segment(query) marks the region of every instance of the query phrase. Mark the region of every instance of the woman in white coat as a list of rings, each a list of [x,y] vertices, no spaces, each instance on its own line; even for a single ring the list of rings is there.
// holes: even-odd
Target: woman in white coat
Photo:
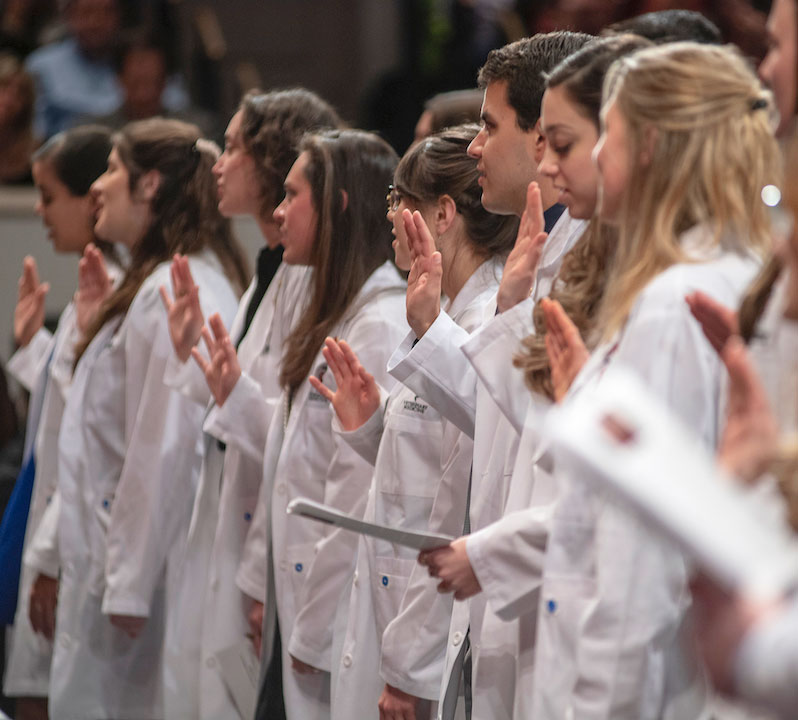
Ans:
[[[347,344],[328,339],[324,353],[337,385],[335,393],[313,377],[310,382],[336,407],[338,432],[365,458],[375,465],[365,518],[389,526],[426,531],[440,483],[446,485],[447,518],[453,526],[435,530],[460,532],[465,511],[465,489],[472,462],[472,440],[411,390],[398,384],[386,398],[369,374],[359,375],[359,361]],[[405,610],[399,640],[389,653],[381,651],[384,630],[397,618],[415,561],[415,553],[404,548],[361,536],[340,663],[333,671],[333,718],[392,716],[400,710],[420,717],[431,716],[438,696],[452,599],[439,595],[428,577],[416,590],[414,603]],[[476,161],[465,152],[478,130],[478,126],[459,126],[431,136],[409,150],[398,165],[389,199],[388,219],[392,222],[397,266],[409,271],[411,263],[406,233],[420,234],[440,253],[441,284],[448,301],[445,311],[468,332],[482,324],[487,313],[492,310],[502,265],[514,241],[517,222],[514,217],[489,214],[481,205]]]
[[[713,449],[719,437],[722,366],[683,299],[688,292],[699,290],[730,306],[735,304],[758,267],[757,255],[770,244],[767,208],[758,201],[762,186],[777,180],[778,152],[771,130],[771,101],[741,57],[734,50],[682,43],[644,51],[617,62],[608,75],[602,112],[604,129],[595,153],[601,179],[600,215],[619,228],[620,242],[600,314],[601,343],[587,362],[556,303],[546,308],[554,384],[570,394],[590,391],[610,363],[628,366],[693,430],[700,443]],[[621,718],[690,718],[703,716],[706,690],[684,633],[690,601],[684,559],[639,523],[584,486],[562,466],[556,469],[563,488],[549,535],[539,610],[539,627],[532,709],[541,717],[590,716]]]
[[[200,368],[189,357],[199,339],[204,321],[198,295],[184,258],[173,261],[172,281],[174,302],[164,293],[175,354],[167,372],[167,382],[206,407],[203,463],[177,594],[169,607],[165,661],[165,708],[167,718],[233,718],[241,711],[224,681],[216,653],[235,647],[244,653],[249,629],[256,637],[255,653],[259,654],[263,603],[265,599],[265,550],[253,570],[255,581],[243,591],[235,584],[235,576],[255,507],[262,475],[262,459],[269,416],[280,394],[279,367],[284,343],[306,300],[309,272],[307,266],[282,264],[282,246],[273,213],[282,198],[284,178],[297,156],[296,148],[304,132],[339,125],[337,113],[325,102],[309,90],[297,89],[245,96],[227,128],[225,149],[214,166],[221,213],[227,217],[244,214],[254,217],[267,243],[258,256],[257,274],[240,303],[229,336],[220,317],[212,315],[208,323],[214,331],[214,345],[227,350],[206,360],[198,354]],[[221,382],[221,365],[226,364],[225,382]]]
[[[396,154],[378,137],[357,130],[311,134],[300,145],[300,155],[285,180],[285,199],[275,212],[284,248],[283,262],[312,266],[310,300],[285,345],[280,378],[283,393],[269,429],[264,460],[264,476],[258,505],[239,574],[239,585],[244,588],[251,563],[247,562],[252,540],[258,553],[265,537],[268,543],[269,569],[264,626],[262,663],[268,663],[277,644],[276,621],[281,639],[282,691],[288,720],[310,720],[329,717],[330,671],[334,662],[332,644],[333,625],[344,590],[354,569],[357,538],[310,520],[286,517],[286,507],[294,497],[305,496],[357,515],[364,513],[372,467],[332,431],[332,410],[327,399],[307,382],[312,374],[332,388],[334,384],[320,350],[328,334],[344,339],[377,373],[377,382],[390,385],[384,369],[389,352],[404,334],[404,282],[391,262],[391,235],[384,221],[384,196],[396,164]]]
[[[85,291],[104,299],[77,352],[78,361],[59,439],[59,485],[61,504],[58,528],[61,568],[53,668],[50,686],[50,713],[52,718],[163,718],[161,665],[166,591],[182,552],[200,464],[202,409],[164,385],[164,370],[172,348],[158,290],[169,275],[169,260],[175,252],[188,254],[205,302],[232,317],[245,276],[242,252],[233,241],[228,224],[218,213],[211,170],[217,152],[200,140],[196,127],[176,121],[157,119],[130,124],[116,136],[106,172],[94,185],[99,210],[95,230],[100,237],[124,244],[131,251],[131,267],[112,293],[96,256],[88,254],[93,270],[87,274]]]
[[[19,717],[47,717],[46,700],[49,677],[58,571],[57,552],[28,554],[28,563],[24,562],[24,554],[54,497],[57,477],[57,442],[61,419],[74,365],[74,346],[80,337],[75,306],[71,301],[61,314],[56,332],[52,334],[43,327],[45,294],[50,286],[39,281],[35,259],[26,257],[19,285],[19,297],[15,313],[15,340],[19,348],[9,361],[7,368],[31,393],[24,457],[28,460],[34,458],[36,468],[26,528],[17,609],[13,626],[9,632],[9,651],[4,679],[4,694],[15,698]],[[54,136],[34,154],[32,170],[39,197],[35,210],[42,218],[56,252],[81,255],[88,244],[94,242],[112,266],[118,266],[118,259],[112,245],[98,240],[94,234],[94,201],[89,192],[92,183],[104,172],[111,147],[110,132],[101,127],[87,126]]]

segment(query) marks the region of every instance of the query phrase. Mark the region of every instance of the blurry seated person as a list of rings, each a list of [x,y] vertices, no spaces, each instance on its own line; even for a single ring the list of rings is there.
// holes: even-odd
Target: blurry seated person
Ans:
[[[122,101],[120,106],[112,113],[81,117],[79,123],[99,123],[113,130],[120,129],[129,122],[160,116],[186,121],[198,125],[205,136],[216,138],[218,128],[209,114],[189,106],[179,110],[166,107],[170,73],[168,58],[164,46],[152,39],[136,35],[124,43],[118,54],[116,65],[119,85],[122,89]]]
[[[10,54],[0,53],[0,184],[32,183],[30,157],[35,145],[32,128],[34,97],[34,88],[32,79],[25,71],[20,61]]]

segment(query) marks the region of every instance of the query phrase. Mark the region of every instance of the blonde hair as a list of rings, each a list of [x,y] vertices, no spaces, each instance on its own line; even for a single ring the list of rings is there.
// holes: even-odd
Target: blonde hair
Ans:
[[[775,115],[772,99],[736,49],[685,42],[643,50],[617,60],[605,79],[603,113],[612,102],[626,122],[630,163],[628,184],[622,201],[618,222],[619,239],[599,319],[604,339],[611,337],[624,323],[638,295],[653,277],[675,263],[690,261],[678,243],[681,233],[702,222],[712,228],[714,244],[734,242],[740,248],[764,253],[770,244],[769,216],[761,198],[761,187],[778,179],[781,162],[773,131]],[[649,156],[645,165],[637,160],[644,152]]]

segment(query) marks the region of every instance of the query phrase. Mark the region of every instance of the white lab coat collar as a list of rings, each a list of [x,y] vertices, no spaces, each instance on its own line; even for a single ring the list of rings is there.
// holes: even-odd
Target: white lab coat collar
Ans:
[[[573,218],[566,208],[554,225],[545,243],[540,263],[540,269],[544,270],[560,262],[562,257],[569,251],[584,232],[587,226],[587,221]]]
[[[495,288],[496,284],[501,278],[503,270],[503,262],[497,258],[492,258],[482,263],[467,280],[454,299],[449,300],[444,310],[450,317],[455,318],[474,300],[481,294],[491,287]]]

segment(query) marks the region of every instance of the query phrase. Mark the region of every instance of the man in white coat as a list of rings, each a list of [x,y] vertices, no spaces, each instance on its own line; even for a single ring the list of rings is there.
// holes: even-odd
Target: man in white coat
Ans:
[[[530,222],[549,233],[542,248],[519,243],[507,262],[518,266],[512,277],[530,273],[533,298],[547,295],[565,254],[581,236],[585,224],[574,220],[556,202],[556,191],[551,181],[537,174],[546,144],[540,126],[540,105],[545,85],[543,74],[584,45],[591,36],[566,31],[537,35],[492,51],[478,79],[485,92],[481,115],[482,129],[468,150],[478,161],[483,206],[496,213],[523,215],[529,193],[536,217],[530,217]],[[512,469],[518,450],[520,433],[503,414],[461,350],[470,335],[439,309],[439,289],[429,282],[426,294],[408,294],[408,322],[413,330],[390,360],[390,373],[429,401],[443,415],[475,440],[470,489],[466,484],[461,491],[470,498],[470,514],[465,520],[465,531],[482,527],[503,516]],[[458,694],[464,696],[475,717],[504,717],[512,711],[514,672],[508,672],[501,658],[514,657],[515,643],[509,650],[506,641],[513,633],[484,637],[480,632],[486,610],[484,600],[479,598],[455,604],[448,637],[439,717],[454,717]],[[513,331],[519,341],[533,331],[531,313],[525,318],[518,317]],[[507,297],[516,289],[504,283],[497,296],[498,313],[518,302]],[[402,669],[390,667],[390,659],[383,653],[382,676],[399,677]],[[496,366],[516,372],[509,361],[517,348],[507,347],[507,361]],[[422,582],[427,571],[418,566],[409,583]],[[474,676],[469,680],[469,657],[473,654]],[[527,190],[532,181],[538,182],[539,190]],[[539,234],[531,231],[527,240],[533,241]],[[466,682],[473,688],[463,688],[464,666]]]

